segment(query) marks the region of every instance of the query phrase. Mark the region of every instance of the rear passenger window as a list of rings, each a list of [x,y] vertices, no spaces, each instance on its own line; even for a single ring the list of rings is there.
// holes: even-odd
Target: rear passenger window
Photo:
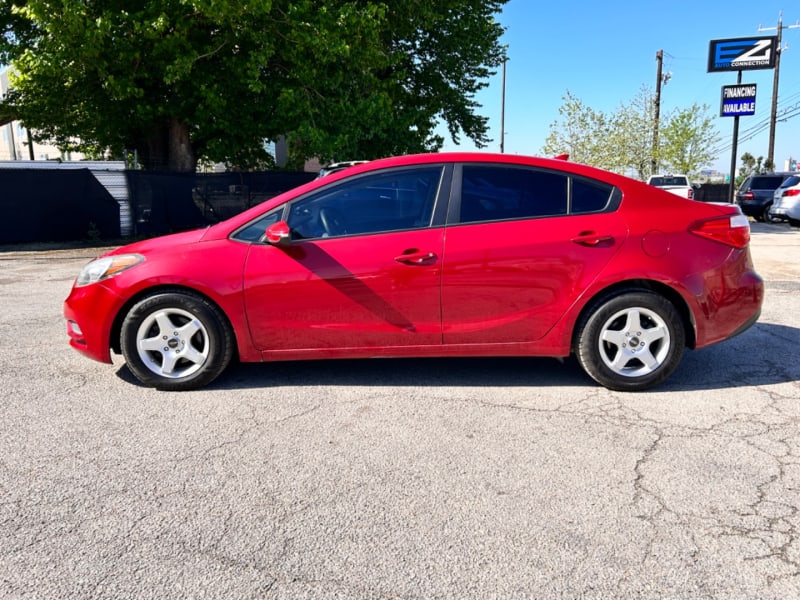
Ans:
[[[567,214],[567,177],[561,174],[531,169],[465,165],[463,168],[460,219],[461,223],[527,218]]]
[[[561,173],[529,168],[499,167],[480,165],[465,165],[463,169],[460,211],[460,223],[519,219],[599,212],[608,209],[615,187],[602,182]]]

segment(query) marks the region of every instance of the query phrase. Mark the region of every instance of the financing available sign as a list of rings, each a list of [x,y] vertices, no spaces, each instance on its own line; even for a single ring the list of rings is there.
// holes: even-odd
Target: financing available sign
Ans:
[[[720,116],[726,117],[751,116],[755,114],[756,96],[756,84],[743,84],[741,85],[731,85],[722,87]]]
[[[777,36],[772,36],[762,37],[740,38],[716,40],[710,42],[708,62],[708,72],[740,71],[747,70],[770,69],[775,67],[777,51]]]

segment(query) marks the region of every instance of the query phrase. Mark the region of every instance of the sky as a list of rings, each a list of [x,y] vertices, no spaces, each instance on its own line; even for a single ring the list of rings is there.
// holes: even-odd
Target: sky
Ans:
[[[721,139],[715,150],[718,158],[707,167],[726,173],[730,171],[734,117],[719,117],[721,87],[737,83],[737,72],[707,73],[710,40],[775,35],[781,11],[783,24],[774,159],[779,171],[788,157],[800,158],[800,0],[683,0],[598,2],[585,0],[544,1],[540,0],[509,0],[498,19],[507,28],[501,41],[508,47],[505,92],[505,153],[539,155],[567,90],[591,108],[611,113],[632,100],[645,85],[654,91],[657,77],[656,52],[663,50],[663,74],[671,73],[661,92],[661,117],[674,109],[689,108],[694,103],[707,104]],[[767,157],[774,71],[770,69],[742,71],[742,84],[757,84],[756,115],[740,117],[736,165],[744,152]],[[483,106],[478,112],[489,118],[489,135],[494,141],[481,151],[499,151],[503,79],[499,70],[475,99]],[[476,150],[468,138],[455,145],[443,130],[446,140],[443,150]],[[760,32],[759,27],[774,29]]]

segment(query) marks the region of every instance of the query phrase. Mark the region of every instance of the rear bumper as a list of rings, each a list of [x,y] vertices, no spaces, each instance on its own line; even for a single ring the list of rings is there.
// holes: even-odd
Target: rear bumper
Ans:
[[[760,316],[764,295],[764,283],[761,277],[751,269],[735,272],[728,270],[719,274],[718,285],[708,288],[702,298],[697,298],[699,310],[695,312],[697,337],[695,348],[702,348],[718,343],[743,332],[752,326]]]
[[[742,333],[747,330],[757,322],[761,314],[760,308],[749,320],[744,323],[737,329],[732,333],[730,337],[734,337]]]

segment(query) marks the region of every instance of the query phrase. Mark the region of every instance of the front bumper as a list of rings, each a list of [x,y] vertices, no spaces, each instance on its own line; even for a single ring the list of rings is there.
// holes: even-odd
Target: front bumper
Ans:
[[[64,316],[67,321],[67,331],[70,346],[92,359],[106,363],[111,363],[110,338],[115,316],[123,304],[123,300],[114,292],[102,283],[96,283],[82,287],[74,287],[64,303],[63,312]]]

